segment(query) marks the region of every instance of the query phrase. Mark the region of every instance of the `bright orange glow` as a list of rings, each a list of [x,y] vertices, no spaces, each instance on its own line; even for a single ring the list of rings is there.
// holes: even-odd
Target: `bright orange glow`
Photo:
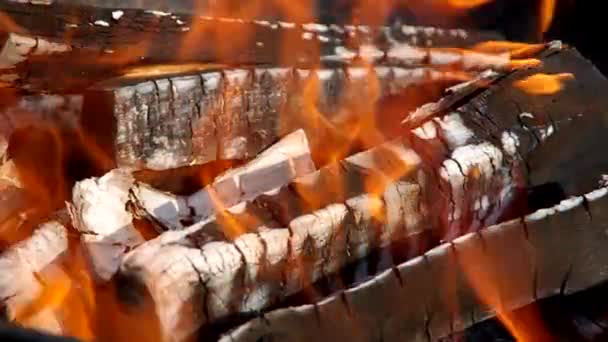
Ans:
[[[219,69],[226,65],[207,63],[185,63],[183,64],[174,64],[152,65],[134,67],[130,67],[123,70],[122,78],[130,79],[131,78],[140,78],[163,77],[180,74],[202,72],[206,70]]]
[[[245,226],[240,222],[233,217],[230,213],[226,212],[227,207],[221,198],[215,190],[209,187],[208,191],[209,197],[211,200],[216,211],[216,221],[218,225],[222,230],[223,234],[230,240],[237,238],[237,237],[246,233],[246,229],[250,228],[257,227],[257,225]]]
[[[494,0],[447,0],[449,6],[453,8],[461,9],[465,10],[467,9],[471,9],[491,2]]]
[[[540,5],[541,7],[541,33],[545,33],[549,29],[551,24],[553,20],[555,9],[556,4],[556,0],[542,0]]]
[[[492,54],[509,53],[512,58],[517,58],[523,55],[529,56],[540,50],[545,48],[545,44],[534,44],[518,42],[504,41],[487,41],[485,42],[479,43],[472,47],[471,49],[475,51]]]
[[[521,285],[517,283],[528,280],[522,279],[515,279],[506,274],[504,274],[493,258],[483,251],[484,247],[480,241],[477,247],[469,246],[458,251],[458,263],[468,283],[475,292],[481,303],[485,304],[488,309],[495,312],[496,316],[504,325],[517,342],[553,341],[543,322],[537,306],[533,305],[514,313],[509,306],[514,297],[509,294],[513,293],[517,295]]]
[[[42,284],[42,289],[37,297],[32,301],[21,307],[15,307],[15,320],[20,323],[27,326],[30,319],[44,310],[54,311],[59,308],[67,296],[72,285],[71,280],[64,274],[61,273],[56,276],[47,284]]]
[[[521,80],[515,81],[513,85],[518,88],[527,93],[535,95],[550,95],[559,92],[563,87],[566,81],[574,79],[574,77],[571,73],[549,74],[538,73]]]

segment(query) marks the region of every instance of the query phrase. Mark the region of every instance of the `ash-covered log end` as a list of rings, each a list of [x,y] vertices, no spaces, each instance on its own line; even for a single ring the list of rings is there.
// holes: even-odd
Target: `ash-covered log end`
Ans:
[[[127,209],[127,203],[129,199],[129,190],[133,186],[134,178],[124,170],[116,169],[100,178],[86,179],[76,184],[73,191],[73,201],[68,207],[75,228],[81,232],[81,240],[87,251],[94,273],[102,280],[109,280],[119,267],[123,255],[130,249],[144,242],[142,235],[134,226],[132,214]]]

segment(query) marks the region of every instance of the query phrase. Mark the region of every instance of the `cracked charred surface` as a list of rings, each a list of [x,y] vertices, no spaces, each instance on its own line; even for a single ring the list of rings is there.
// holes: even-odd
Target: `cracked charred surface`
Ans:
[[[341,56],[358,53],[360,46],[371,46],[375,52],[371,58],[378,58],[377,53],[381,56],[393,46],[403,44],[415,46],[464,47],[482,41],[503,39],[500,35],[492,32],[471,32],[459,29],[448,29],[400,25],[393,27],[359,25],[345,26],[244,19],[199,14],[200,10],[189,8],[175,13],[136,6],[132,9],[133,1],[127,1],[112,5],[91,4],[85,1],[36,3],[6,1],[0,4],[0,10],[13,22],[6,30],[9,34],[0,57],[1,80],[10,85],[32,89],[77,90],[98,80],[117,74],[126,66],[192,62],[217,62],[233,65],[292,65],[296,64],[317,65],[320,56]],[[188,44],[194,38],[207,44]],[[61,71],[48,65],[62,65]],[[226,37],[230,37],[230,44],[226,44]]]
[[[438,90],[462,80],[463,74],[423,68],[406,68],[377,66],[372,68],[354,67],[329,69],[325,68],[315,71],[295,68],[267,67],[203,71],[189,75],[147,80],[111,81],[92,87],[85,95],[82,125],[114,158],[119,167],[163,169],[217,160],[250,158],[284,135],[301,128],[307,133],[315,162],[325,165],[328,156],[324,147],[330,144],[348,149],[353,143],[353,139],[343,127],[372,119],[379,101],[391,97],[405,96],[412,101],[408,105],[414,107],[427,101]]]
[[[261,339],[278,339],[282,341],[335,340],[370,341],[374,340],[393,341],[422,341],[437,340],[493,316],[496,311],[508,311],[556,294],[571,294],[591,287],[607,280],[606,245],[608,238],[604,229],[608,202],[608,190],[604,188],[560,202],[556,207],[540,210],[532,214],[468,234],[431,250],[419,257],[394,267],[359,285],[314,304],[272,311],[243,325],[226,335],[221,341],[257,341]],[[463,269],[472,268],[484,273],[497,295],[492,302],[482,302]],[[443,285],[449,279],[449,289]]]
[[[456,110],[467,124],[477,127],[476,136],[495,142],[502,141],[504,150],[511,151],[520,164],[522,184],[532,187],[554,184],[572,197],[555,206],[454,239],[416,258],[377,275],[367,282],[310,305],[271,311],[227,334],[223,340],[242,341],[272,338],[291,341],[308,340],[357,340],[420,341],[437,340],[495,315],[496,311],[508,311],[556,294],[568,294],[586,289],[606,281],[605,227],[606,188],[593,191],[605,169],[606,160],[597,149],[605,134],[605,101],[599,94],[607,89],[608,85],[604,77],[574,50],[566,48],[552,51],[543,58],[542,72],[554,73],[566,70],[573,73],[577,79],[553,96],[531,96],[511,87],[512,82],[540,70],[518,71],[495,82],[488,89],[477,94]],[[484,299],[475,286],[475,280],[483,282],[495,295]],[[457,202],[459,187],[452,187],[451,206]],[[591,161],[580,161],[578,151],[589,153]],[[566,153],[556,153],[556,146],[567,145]],[[454,138],[444,135],[442,140],[447,143]],[[594,141],[587,141],[587,133]]]
[[[327,166],[314,173],[296,180],[287,186],[221,213],[209,221],[190,227],[183,231],[166,233],[129,253],[120,269],[121,295],[136,307],[131,298],[153,298],[166,338],[178,340],[184,338],[202,324],[210,324],[236,314],[257,312],[306,287],[313,282],[336,272],[346,265],[398,240],[411,238],[422,232],[431,232],[439,239],[450,240],[464,233],[497,223],[516,210],[514,196],[527,185],[526,161],[536,146],[550,137],[543,133],[531,144],[534,131],[523,129],[517,119],[508,119],[513,113],[500,111],[496,108],[475,109],[479,102],[505,95],[499,89],[511,87],[512,82],[537,72],[552,72],[543,66],[495,78],[488,88],[480,88],[472,93],[468,90],[443,111],[402,137]],[[562,64],[556,63],[553,67],[571,71],[576,75],[595,71],[588,63],[577,64],[583,59],[573,50],[555,44],[540,55],[541,59],[562,58]],[[542,100],[550,103],[568,95],[573,106],[588,98],[574,91],[575,87]],[[221,238],[222,227],[229,223],[248,228],[242,235]],[[548,131],[558,124],[546,118],[534,127],[538,132]],[[529,95],[518,100],[536,102],[535,96]],[[598,86],[606,83],[599,74],[595,74]],[[421,281],[417,286],[432,287],[431,283]],[[211,230],[221,234],[207,234]]]

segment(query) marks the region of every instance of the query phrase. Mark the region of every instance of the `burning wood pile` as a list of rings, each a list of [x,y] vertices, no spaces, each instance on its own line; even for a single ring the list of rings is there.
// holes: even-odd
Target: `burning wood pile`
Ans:
[[[496,315],[515,337],[532,342],[544,331],[539,316],[520,325],[512,311],[547,297],[578,292],[605,282],[608,274],[607,191],[601,177],[608,167],[602,148],[608,125],[606,118],[608,81],[575,49],[556,41],[533,44],[506,42],[500,33],[434,27],[319,24],[293,6],[281,8],[293,21],[259,19],[256,7],[230,17],[220,3],[203,8],[172,0],[160,7],[136,1],[4,1],[0,5],[4,42],[0,54],[0,79],[3,85],[0,130],[0,301],[7,321],[52,334],[87,340],[187,341],[195,338],[224,341],[299,340],[408,341],[441,340]],[[451,6],[460,11],[465,2],[453,1]]]

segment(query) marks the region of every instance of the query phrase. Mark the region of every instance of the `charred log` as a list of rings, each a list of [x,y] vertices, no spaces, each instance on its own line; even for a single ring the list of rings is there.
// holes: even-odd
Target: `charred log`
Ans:
[[[222,63],[232,65],[293,64],[317,65],[320,56],[333,55],[338,51],[368,45],[387,52],[393,44],[408,44],[416,46],[460,47],[469,46],[481,41],[502,39],[500,35],[492,32],[470,32],[465,30],[406,26],[387,27],[326,25],[310,23],[292,23],[284,21],[248,20],[204,14],[199,8],[183,8],[184,12],[176,11],[154,10],[154,4],[149,8],[142,8],[142,4],[133,1],[104,5],[97,3],[93,5],[85,1],[38,3],[8,2],[0,5],[0,10],[13,21],[0,60],[4,75],[2,79],[6,84],[32,89],[77,90],[95,81],[118,75],[126,66],[166,63],[201,62]],[[61,72],[49,66],[63,64]],[[231,44],[226,44],[226,37],[231,37]],[[193,43],[205,40],[205,45]]]
[[[436,340],[462,330],[499,313],[504,313],[549,296],[575,293],[606,281],[606,257],[603,246],[607,241],[603,226],[608,202],[607,189],[602,189],[565,200],[556,206],[466,235],[433,249],[421,256],[384,272],[371,280],[312,305],[276,310],[249,322],[226,335],[222,341],[254,341],[277,338],[283,341],[320,340],[350,340],[421,341]]]
[[[196,222],[206,219],[218,210],[234,206],[244,201],[251,200],[265,192],[284,186],[295,178],[303,176],[317,170],[311,158],[307,138],[301,129],[288,135],[261,153],[254,159],[240,167],[234,168],[220,175],[209,185],[189,196],[176,196],[172,194],[159,191],[143,183],[139,182],[133,185],[130,191],[130,197],[137,213],[158,225],[161,231],[182,229]]]
[[[409,94],[412,101],[424,101],[427,90],[424,85],[440,89],[462,80],[465,74],[422,68],[409,69],[385,67],[366,68],[353,67],[345,69],[323,69],[315,71],[304,69],[280,68],[235,69],[204,71],[190,75],[139,81],[121,79],[100,84],[89,90],[85,96],[83,123],[85,130],[99,141],[105,151],[113,156],[120,167],[163,169],[217,160],[250,158],[282,136],[300,128],[304,129],[310,142],[314,160],[320,165],[326,164],[328,157],[324,146],[332,145],[347,155],[354,139],[345,127],[353,126],[353,131],[361,123],[374,120],[377,101],[389,96]],[[379,143],[377,136],[363,137],[375,144]]]
[[[534,132],[545,132],[557,124],[545,116],[533,130],[522,130],[519,122],[507,112],[493,111],[488,106],[482,111],[473,110],[480,103],[487,103],[506,86],[533,73],[569,70],[575,75],[573,82],[586,77],[603,86],[607,82],[573,50],[554,45],[542,55],[543,61],[557,58],[562,63],[549,63],[531,70],[518,71],[493,81],[489,89],[483,88],[457,107],[448,108],[448,115],[428,121],[409,136],[348,158],[337,166],[328,166],[280,190],[275,200],[256,201],[217,215],[215,219],[189,228],[182,232],[166,233],[130,253],[121,267],[121,277],[131,289],[148,291],[157,304],[157,312],[164,330],[174,332],[176,327],[186,335],[201,324],[210,323],[235,313],[255,312],[321,278],[397,238],[414,234],[422,230],[433,230],[443,239],[452,239],[461,234],[496,223],[513,209],[516,187],[525,187],[529,173],[524,164],[535,148],[550,137],[541,133],[533,144]],[[200,235],[211,227],[221,232],[226,225],[225,216],[232,222],[248,216],[258,217],[258,231],[218,241],[218,236]],[[579,94],[574,86],[539,101],[551,104],[567,95],[569,103],[581,105],[587,97]],[[272,221],[288,228],[268,229],[260,212],[264,212]],[[534,95],[520,96],[517,103],[538,103]],[[340,191],[330,189],[331,179],[341,179]],[[180,283],[178,292],[162,289]],[[418,197],[399,187],[417,189]],[[495,127],[484,113],[492,113]],[[571,113],[564,121],[577,116]]]
[[[571,198],[550,209],[542,209],[522,219],[516,219],[454,240],[417,258],[386,271],[368,282],[315,304],[271,312],[239,328],[225,338],[247,341],[250,337],[263,338],[280,337],[287,340],[309,339],[418,340],[439,339],[501,312],[515,309],[541,298],[583,290],[603,282],[604,257],[596,250],[603,240],[601,212],[606,198],[606,188],[580,196]],[[532,162],[541,156],[548,169],[556,170],[558,164],[577,168],[577,177],[559,172],[543,179],[547,182],[556,181],[572,194],[594,187],[604,169],[605,157],[593,157],[591,162],[581,165],[569,155],[556,155],[554,144],[552,151],[544,148],[549,144],[565,141],[572,134],[582,134],[605,131],[601,111],[603,100],[583,88],[592,83],[599,89],[606,89],[606,80],[591,64],[571,49],[558,49],[543,58],[543,72],[554,73],[567,70],[575,75],[576,82],[569,83],[554,97],[535,97],[522,101],[527,96],[510,85],[518,79],[539,70],[520,71],[503,78],[469,100],[458,111],[466,123],[485,122],[486,131],[475,132],[477,136],[502,137],[505,151],[511,150],[528,168],[522,168],[525,183],[534,185],[539,164]],[[534,108],[534,124],[525,125],[517,118],[529,108]],[[593,120],[600,127],[578,126],[576,120]],[[588,148],[588,142],[573,142],[572,150]],[[518,111],[509,116],[504,110],[511,101]],[[452,187],[452,204],[458,203],[458,188]],[[581,115],[576,114],[581,107],[592,108]],[[457,136],[443,136],[448,145]],[[571,246],[562,256],[560,246]],[[497,134],[505,127],[512,127],[504,134]],[[590,181],[580,183],[579,174]],[[510,144],[511,138],[520,143]],[[544,128],[537,127],[543,121]],[[306,326],[303,330],[294,327]]]

